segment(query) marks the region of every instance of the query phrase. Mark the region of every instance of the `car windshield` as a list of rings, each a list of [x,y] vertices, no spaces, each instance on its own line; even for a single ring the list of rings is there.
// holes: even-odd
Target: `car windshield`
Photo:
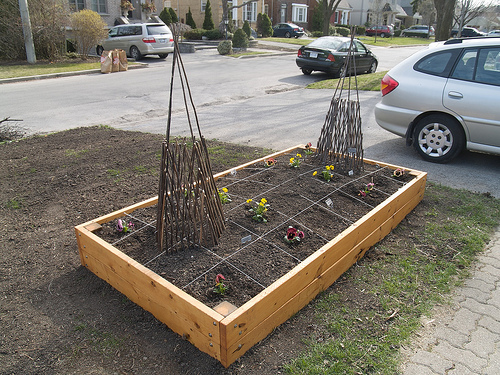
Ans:
[[[169,34],[171,33],[169,28],[165,25],[148,25],[147,27],[148,35],[164,35]]]
[[[314,41],[310,43],[307,47],[325,48],[328,49],[332,50],[336,50],[342,45],[343,41],[339,39],[333,38],[319,38]]]

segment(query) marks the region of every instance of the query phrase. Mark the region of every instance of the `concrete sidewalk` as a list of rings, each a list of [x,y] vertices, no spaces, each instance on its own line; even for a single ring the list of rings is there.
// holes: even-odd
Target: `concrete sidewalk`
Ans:
[[[408,362],[403,365],[402,375],[426,375],[430,374],[463,375],[471,374],[492,375],[500,375],[500,228],[498,228],[490,243],[471,270],[471,276],[462,287],[454,292],[452,307],[423,322],[424,329],[420,332],[421,338],[414,342],[415,349],[410,354]]]

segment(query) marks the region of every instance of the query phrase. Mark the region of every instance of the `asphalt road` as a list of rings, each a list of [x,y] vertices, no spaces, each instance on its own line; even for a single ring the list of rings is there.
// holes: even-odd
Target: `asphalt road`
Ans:
[[[317,141],[334,91],[303,89],[310,82],[327,78],[322,74],[302,75],[295,65],[295,54],[239,59],[220,56],[213,49],[184,56],[185,67],[203,134],[207,139],[216,138],[225,141],[260,147],[280,149],[297,144]],[[103,124],[126,130],[145,131],[163,134],[166,130],[170,81],[171,57],[164,61],[148,57],[149,68],[105,75],[97,74],[0,85],[0,116],[24,119],[21,124],[29,133],[52,132],[76,127]],[[412,149],[405,146],[404,140],[379,128],[374,119],[373,108],[380,98],[379,92],[359,92],[363,128],[365,157],[428,172],[428,180],[453,187],[491,194],[500,198],[500,157],[466,152],[450,164],[440,165],[422,161]],[[179,82],[176,80],[171,125],[171,135],[188,135],[189,131]],[[380,58],[379,70],[387,70],[419,48],[390,49],[374,47],[374,51]]]

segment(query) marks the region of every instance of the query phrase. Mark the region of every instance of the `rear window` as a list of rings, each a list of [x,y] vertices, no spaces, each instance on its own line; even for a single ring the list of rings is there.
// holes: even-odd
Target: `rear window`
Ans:
[[[164,35],[171,34],[171,32],[169,28],[165,25],[148,25],[146,26],[148,35]]]
[[[310,43],[307,47],[325,48],[329,49],[336,50],[341,46],[342,42],[341,40],[332,38],[319,38],[314,41]]]
[[[434,53],[423,58],[414,65],[414,69],[421,72],[425,73],[444,77],[448,76],[460,50],[451,50]]]

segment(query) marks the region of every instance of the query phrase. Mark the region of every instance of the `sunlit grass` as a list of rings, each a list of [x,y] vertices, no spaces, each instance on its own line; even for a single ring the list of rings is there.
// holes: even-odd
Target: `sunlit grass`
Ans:
[[[386,71],[381,71],[383,72],[379,72],[368,74],[364,74],[357,76],[357,86],[358,90],[367,91],[380,91],[380,83],[382,79],[386,73]],[[336,89],[339,81],[339,79],[328,79],[315,82],[310,84],[305,87],[311,89]],[[343,89],[356,89],[356,83],[353,77],[351,79],[349,87],[349,79],[345,78],[343,85]]]

